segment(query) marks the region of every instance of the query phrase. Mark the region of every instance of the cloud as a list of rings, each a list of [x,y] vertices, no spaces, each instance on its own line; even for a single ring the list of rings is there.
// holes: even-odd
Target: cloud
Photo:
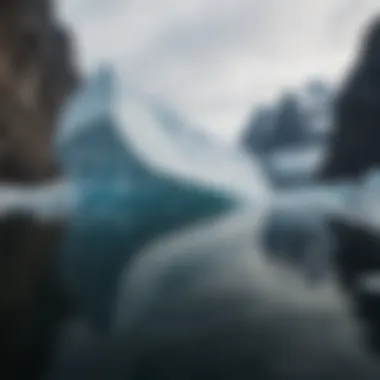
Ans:
[[[236,138],[247,115],[255,104],[272,98],[286,87],[298,85],[312,76],[319,76],[331,79],[339,79],[351,58],[359,32],[365,23],[378,7],[377,0],[196,0],[190,2],[175,0],[115,0],[108,2],[106,10],[99,0],[88,0],[80,6],[72,0],[61,0],[61,15],[74,28],[83,66],[87,70],[91,70],[102,60],[107,59],[122,67],[126,74],[146,91],[161,97],[172,104],[189,117],[220,137],[228,141]]]

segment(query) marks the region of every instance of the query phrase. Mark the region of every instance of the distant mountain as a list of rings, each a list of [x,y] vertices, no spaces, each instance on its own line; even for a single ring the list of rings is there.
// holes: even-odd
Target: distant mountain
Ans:
[[[313,80],[307,84],[296,93],[284,93],[277,101],[270,105],[266,105],[255,109],[251,118],[248,122],[241,140],[242,145],[249,151],[256,153],[263,153],[297,145],[303,145],[313,143],[318,140],[323,140],[324,136],[330,130],[331,116],[331,108],[333,97],[333,92],[331,88],[321,80]]]
[[[334,92],[327,84],[319,80],[313,80],[308,83],[296,93],[285,93],[273,104],[260,107],[256,109],[246,127],[241,142],[244,149],[260,159],[266,171],[274,184],[279,186],[300,184],[312,181],[313,177],[324,154],[325,145],[331,129],[331,114]]]

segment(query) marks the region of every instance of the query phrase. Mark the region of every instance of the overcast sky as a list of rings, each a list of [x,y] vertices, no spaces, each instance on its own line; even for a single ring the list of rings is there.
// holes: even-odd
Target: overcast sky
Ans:
[[[330,81],[337,81],[351,61],[364,26],[380,9],[380,0],[164,0],[60,0],[60,16],[73,27],[81,66],[88,71],[93,70],[102,61],[111,61],[123,68],[131,80],[145,91],[158,96],[174,106],[187,117],[228,142],[235,139],[254,105],[270,100],[285,88],[298,86],[313,77],[325,78]]]

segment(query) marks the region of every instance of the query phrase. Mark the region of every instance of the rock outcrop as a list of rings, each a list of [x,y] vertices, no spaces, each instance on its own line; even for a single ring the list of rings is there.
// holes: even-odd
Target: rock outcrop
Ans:
[[[355,66],[349,75],[336,100],[334,123],[334,130],[331,141],[330,152],[321,174],[321,178],[358,178],[366,171],[380,164],[380,151],[379,147],[380,141],[380,18],[374,21],[364,39],[362,48]]]
[[[58,111],[68,93],[73,89],[77,79],[70,52],[70,43],[64,31],[55,19],[50,1],[44,0],[0,0],[0,181],[22,184],[36,184],[59,177],[59,170],[52,149],[52,133]],[[52,352],[58,326],[66,310],[65,302],[54,271],[60,226],[42,224],[25,217],[16,216],[0,221],[0,356],[1,377],[9,379],[38,378],[47,365]]]

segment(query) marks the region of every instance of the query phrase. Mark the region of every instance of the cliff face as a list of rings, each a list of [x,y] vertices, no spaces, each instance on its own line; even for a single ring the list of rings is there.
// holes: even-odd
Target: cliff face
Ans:
[[[32,10],[28,11],[26,18],[26,24],[31,26],[41,37],[40,47],[41,53],[41,60],[40,64],[43,69],[42,72],[40,94],[40,104],[46,111],[52,121],[55,121],[55,116],[61,105],[64,98],[78,85],[79,77],[73,62],[73,55],[71,41],[71,37],[68,31],[56,22],[50,0],[31,0]]]
[[[58,109],[77,81],[70,51],[70,41],[61,26],[56,23],[50,2],[46,0],[0,0],[0,180],[21,183],[38,183],[58,177],[59,173],[52,150],[51,136]],[[24,217],[16,216],[0,221],[0,365],[3,371],[11,373],[10,379],[27,378],[36,379],[46,367],[53,349],[58,326],[65,314],[65,301],[54,271],[60,226],[43,224]]]
[[[15,0],[21,2],[20,9],[19,33],[20,49],[18,60],[20,65],[25,68],[25,81],[33,82],[29,89],[34,88],[37,106],[49,117],[49,121],[55,121],[55,116],[63,100],[73,89],[78,83],[78,74],[74,66],[71,39],[68,31],[57,22],[51,2],[51,0]]]
[[[77,82],[77,75],[73,66],[69,40],[64,30],[56,21],[49,2],[45,0],[14,0],[0,3],[0,117],[1,124],[0,135],[4,135],[0,154],[0,178],[22,181],[39,180],[54,175],[53,160],[51,149],[51,136],[57,113],[65,98],[75,86]]]
[[[356,65],[348,77],[337,98],[335,110],[334,131],[331,142],[329,155],[326,160],[321,176],[324,179],[342,177],[356,178],[371,168],[380,164],[380,151],[379,147],[380,141],[380,18],[373,22],[364,40]]]

